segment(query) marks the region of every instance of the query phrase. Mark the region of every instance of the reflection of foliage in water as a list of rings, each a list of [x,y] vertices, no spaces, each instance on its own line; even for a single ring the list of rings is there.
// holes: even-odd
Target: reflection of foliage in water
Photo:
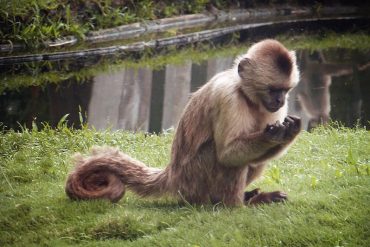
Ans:
[[[324,50],[330,48],[341,48],[354,49],[362,51],[369,51],[370,47],[370,42],[369,44],[370,37],[368,33],[357,32],[355,33],[349,32],[340,34],[330,31],[323,31],[318,34],[309,35],[301,34],[303,35],[286,34],[274,37],[284,43],[288,47],[294,49],[320,50]]]
[[[222,56],[227,54],[231,54],[235,55],[239,53],[241,48],[237,46],[232,47],[228,46],[221,48],[213,48],[209,45],[201,45],[196,48],[186,48],[179,50],[174,48],[170,48],[155,55],[152,50],[146,50],[139,54],[134,54],[130,56],[126,56],[124,60],[114,56],[107,57],[93,58],[84,61],[70,60],[54,62],[49,61],[35,62],[20,65],[4,66],[4,70],[8,70],[2,73],[3,78],[3,82],[0,86],[0,93],[6,89],[14,90],[21,87],[34,86],[44,86],[50,83],[57,83],[69,79],[73,79],[77,82],[82,83],[93,76],[105,71],[114,71],[124,67],[135,68],[146,67],[150,67],[154,69],[158,69],[162,68],[167,64],[180,64],[184,61],[189,59],[196,63],[209,59],[211,57]]]
[[[105,71],[112,71],[120,69],[124,66],[133,68],[148,67],[155,69],[159,69],[163,67],[167,64],[180,64],[189,59],[196,63],[207,60],[212,57],[231,56],[239,54],[246,50],[250,44],[249,42],[241,44],[235,44],[231,44],[221,47],[210,44],[202,44],[195,47],[179,49],[175,47],[169,48],[156,53],[152,50],[147,50],[139,54],[134,54],[123,59],[118,57],[97,57],[86,60],[75,60],[50,62],[49,61],[29,63],[20,65],[4,66],[2,69],[2,82],[0,86],[0,93],[7,89],[13,90],[29,86],[44,86],[50,83],[57,83],[70,79],[82,83],[93,76]],[[323,36],[312,35],[288,36],[278,36],[277,39],[281,41],[288,47],[292,49],[324,50],[330,48],[344,48],[360,50],[364,52],[370,50],[370,36],[363,33],[358,33],[354,34],[350,33],[340,35],[332,33],[329,33]]]

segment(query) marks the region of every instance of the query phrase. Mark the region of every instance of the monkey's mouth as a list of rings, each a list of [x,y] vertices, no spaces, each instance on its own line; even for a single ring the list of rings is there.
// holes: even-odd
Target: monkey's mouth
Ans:
[[[271,108],[267,108],[268,111],[271,112],[275,112],[279,110],[281,108],[279,107],[275,107]]]
[[[271,104],[264,102],[263,104],[266,109],[270,112],[275,112],[279,110],[284,104]]]

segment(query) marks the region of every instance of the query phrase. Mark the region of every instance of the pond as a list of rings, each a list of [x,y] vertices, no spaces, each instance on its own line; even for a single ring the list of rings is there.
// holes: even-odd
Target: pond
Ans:
[[[77,128],[81,127],[81,121],[97,129],[121,129],[139,131],[159,132],[175,126],[191,94],[217,73],[231,67],[237,53],[243,53],[246,49],[231,45],[229,49],[235,52],[216,52],[217,48],[201,49],[196,59],[184,52],[181,58],[174,61],[169,59],[157,66],[156,54],[148,53],[152,63],[138,62],[122,62],[122,57],[93,57],[83,59],[4,65],[0,65],[0,76],[3,85],[0,89],[0,122],[3,129],[19,129],[23,126],[30,127],[34,124],[47,123],[54,127],[62,118],[68,114],[67,120],[69,125]],[[301,73],[301,79],[298,85],[289,95],[289,113],[302,117],[304,129],[308,130],[320,124],[325,124],[332,120],[341,122],[343,125],[351,127],[357,125],[369,127],[370,113],[370,56],[369,49],[361,49],[343,48],[339,46],[325,49],[296,49],[298,62]],[[197,53],[196,49],[192,49],[192,54]]]

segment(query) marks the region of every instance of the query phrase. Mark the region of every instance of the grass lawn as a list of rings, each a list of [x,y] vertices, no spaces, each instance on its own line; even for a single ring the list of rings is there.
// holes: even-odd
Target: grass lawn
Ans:
[[[11,131],[0,133],[0,246],[370,246],[370,133],[363,128],[351,129],[339,127],[328,127],[316,129],[313,133],[303,132],[287,154],[279,160],[272,162],[262,178],[250,188],[260,187],[264,190],[282,189],[290,195],[288,203],[239,208],[226,208],[221,205],[196,207],[190,206],[179,206],[173,199],[142,199],[128,192],[120,202],[115,204],[105,201],[70,201],[64,193],[64,185],[67,174],[71,169],[71,155],[78,151],[86,153],[92,145],[107,145],[116,146],[134,157],[143,161],[149,165],[160,167],[168,163],[172,134],[152,135],[119,131],[115,132],[100,132],[84,128],[80,130],[70,130],[61,123],[56,131],[46,127],[42,130],[24,130],[19,133]]]

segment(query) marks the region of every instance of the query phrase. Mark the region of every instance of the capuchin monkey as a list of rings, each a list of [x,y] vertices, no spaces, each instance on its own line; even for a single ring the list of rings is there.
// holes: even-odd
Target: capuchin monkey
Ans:
[[[253,45],[246,54],[236,59],[234,66],[230,69],[215,75],[212,79],[193,94],[181,117],[173,140],[170,163],[164,170],[148,167],[144,164],[113,148],[95,148],[87,158],[77,154],[76,166],[69,176],[66,185],[66,193],[72,199],[89,199],[104,198],[116,203],[124,195],[126,187],[140,196],[152,196],[171,195],[176,197],[181,201],[193,204],[223,203],[228,206],[251,205],[285,201],[288,195],[280,191],[262,192],[258,189],[245,193],[245,188],[261,174],[267,162],[283,153],[293,141],[301,129],[301,122],[299,118],[287,115],[287,93],[298,83],[299,75],[294,52],[289,51],[278,41],[267,39]]]

